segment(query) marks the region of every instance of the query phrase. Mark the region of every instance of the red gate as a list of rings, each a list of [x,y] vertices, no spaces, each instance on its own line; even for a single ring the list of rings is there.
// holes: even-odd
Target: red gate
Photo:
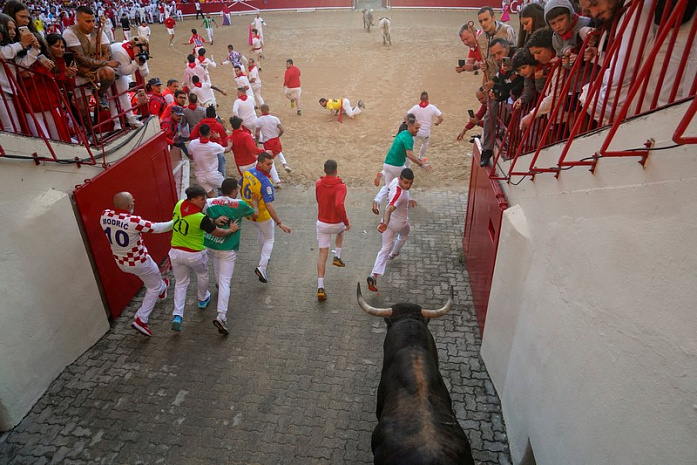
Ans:
[[[178,199],[173,176],[168,146],[164,134],[160,133],[135,149],[116,163],[75,189],[73,196],[79,212],[83,233],[88,244],[101,288],[102,295],[112,318],[117,318],[143,284],[136,276],[122,272],[116,265],[109,245],[99,223],[101,212],[107,208],[113,208],[113,195],[119,192],[127,191],[133,194],[136,204],[135,213],[151,221],[167,221],[172,218],[172,209]],[[150,254],[157,263],[161,263],[166,257],[170,246],[171,233],[163,234],[145,234],[145,242]]]
[[[465,231],[463,239],[463,250],[481,336],[484,328],[495,263],[503,212],[508,206],[504,195],[499,186],[497,181],[489,178],[489,172],[490,166],[485,168],[480,167],[480,144],[474,144],[473,151],[471,173],[467,203],[467,210],[465,222]]]

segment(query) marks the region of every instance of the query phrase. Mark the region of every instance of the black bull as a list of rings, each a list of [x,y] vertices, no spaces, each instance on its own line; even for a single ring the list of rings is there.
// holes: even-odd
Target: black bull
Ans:
[[[451,286],[449,301],[440,310],[426,310],[415,304],[401,303],[385,309],[372,307],[363,300],[359,284],[357,288],[357,300],[362,309],[371,315],[385,317],[387,332],[384,343],[384,358],[381,378],[378,389],[377,412],[378,424],[372,434],[372,448],[375,464],[426,465],[474,464],[468,439],[458,422],[453,410],[450,396],[438,368],[438,356],[435,342],[427,326],[429,319],[444,315],[453,307],[453,291]]]

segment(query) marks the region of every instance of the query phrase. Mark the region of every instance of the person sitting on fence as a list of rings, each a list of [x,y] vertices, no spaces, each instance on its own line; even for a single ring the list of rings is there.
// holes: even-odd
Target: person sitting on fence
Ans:
[[[107,90],[111,87],[115,79],[114,68],[119,67],[119,62],[112,59],[108,38],[102,29],[95,30],[95,16],[92,8],[81,6],[76,9],[77,17],[77,23],[64,31],[63,35],[78,67],[78,76],[77,81],[78,87],[89,82],[96,91],[97,101],[100,109],[109,110],[109,104],[106,95]],[[87,92],[83,89],[83,98],[78,99],[80,107],[86,112]]]

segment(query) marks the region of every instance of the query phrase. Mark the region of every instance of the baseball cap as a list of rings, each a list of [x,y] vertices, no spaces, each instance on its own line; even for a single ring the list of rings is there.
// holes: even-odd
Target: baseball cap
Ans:
[[[155,85],[162,85],[162,83],[159,78],[151,78],[148,82],[148,84],[152,86]]]
[[[184,111],[183,107],[175,105],[175,106],[172,107],[171,112],[173,114],[183,116],[184,112]]]

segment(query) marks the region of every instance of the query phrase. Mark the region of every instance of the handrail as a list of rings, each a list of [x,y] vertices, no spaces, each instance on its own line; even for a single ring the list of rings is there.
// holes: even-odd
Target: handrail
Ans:
[[[74,88],[74,92],[69,92],[63,84],[50,75],[40,72],[41,79],[48,83],[48,88],[35,80],[20,77],[23,70],[37,74],[37,70],[25,67],[12,61],[0,60],[0,65],[9,84],[13,99],[7,100],[3,91],[0,103],[0,112],[4,113],[11,122],[10,132],[27,137],[42,139],[47,148],[49,156],[40,156],[36,155],[31,158],[37,166],[40,162],[75,163],[78,167],[83,164],[96,165],[101,157],[102,166],[106,168],[106,144],[128,131],[125,118],[129,109],[122,108],[118,97],[128,92],[118,93],[115,84],[109,90],[107,99],[114,104],[116,111],[113,115],[111,110],[108,117],[99,120],[100,110],[86,90],[92,86],[88,83]],[[82,146],[87,152],[87,158],[59,159],[53,146],[54,141]],[[57,100],[57,116],[50,110],[33,110],[29,96],[32,92],[36,95],[35,99],[43,103],[53,98]],[[68,128],[73,140],[66,140],[65,134],[52,138],[51,126],[60,133]],[[107,128],[118,123],[122,128],[105,134]],[[2,122],[0,120],[0,131],[5,131]],[[131,90],[142,88],[142,83]],[[55,121],[58,115],[62,121]],[[84,115],[80,108],[86,109]],[[6,156],[3,152],[0,157]],[[94,149],[101,153],[95,153]]]

